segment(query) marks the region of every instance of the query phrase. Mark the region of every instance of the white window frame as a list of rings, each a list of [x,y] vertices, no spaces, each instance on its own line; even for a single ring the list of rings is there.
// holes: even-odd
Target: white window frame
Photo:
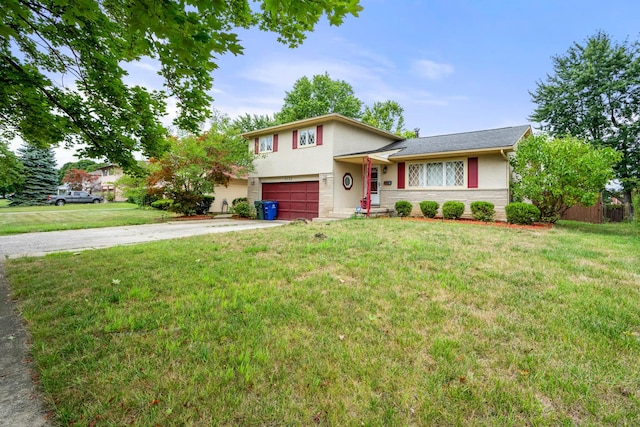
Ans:
[[[269,136],[264,136],[259,138],[259,153],[262,153],[273,152],[273,135],[267,135]]]
[[[298,148],[303,148],[315,146],[317,145],[317,136],[316,127],[301,129],[298,132]],[[308,142],[310,136],[312,136],[314,142]]]
[[[407,175],[406,180],[407,184],[407,188],[464,188],[467,180],[467,164],[465,159],[449,159],[451,160],[430,161],[409,163],[407,166]],[[453,185],[447,185],[447,164],[454,164],[460,162],[462,170],[462,175],[461,180]],[[442,168],[442,177],[441,184],[433,184],[429,185],[428,178],[427,165],[434,165],[436,164],[440,164]],[[412,169],[416,167],[421,167],[418,185],[412,185]],[[454,180],[455,178],[455,165],[454,168]]]

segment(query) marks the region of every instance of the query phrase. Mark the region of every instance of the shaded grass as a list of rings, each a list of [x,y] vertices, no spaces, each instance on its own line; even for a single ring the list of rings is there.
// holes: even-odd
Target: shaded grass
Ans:
[[[68,204],[62,207],[54,206],[6,207],[0,208],[0,235],[6,235],[33,232],[105,227],[125,225],[133,225],[150,223],[173,214],[153,209],[140,209],[135,204],[125,203],[106,203],[101,204]]]
[[[33,337],[33,353],[47,397],[60,424],[133,425],[528,425],[587,424],[635,425],[640,419],[640,374],[637,368],[640,350],[640,242],[632,225],[624,236],[585,232],[563,225],[543,232],[435,222],[428,223],[387,219],[290,226],[231,234],[221,234],[80,253],[7,261],[8,279]]]

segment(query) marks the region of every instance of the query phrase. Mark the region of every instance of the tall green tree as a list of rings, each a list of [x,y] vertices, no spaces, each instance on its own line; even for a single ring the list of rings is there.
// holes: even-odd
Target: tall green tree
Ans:
[[[514,197],[529,199],[540,211],[542,221],[555,223],[567,209],[577,204],[592,206],[597,200],[608,181],[614,177],[614,166],[622,156],[611,147],[595,147],[575,137],[551,138],[545,135],[531,136],[519,143],[516,155],[510,160],[516,179],[513,186]]]
[[[279,34],[277,39],[291,47],[299,45],[325,14],[331,25],[341,25],[346,15],[357,16],[362,8],[357,0],[319,0],[306,2],[274,0],[251,1],[151,0],[3,0],[0,12],[0,132],[21,136],[24,141],[43,147],[53,146],[63,142],[68,146],[81,142],[87,144],[80,151],[85,158],[104,158],[125,168],[134,168],[137,164],[131,152],[138,151],[147,156],[157,156],[163,152],[166,132],[159,120],[166,113],[165,96],[175,96],[180,111],[175,123],[177,128],[195,132],[207,116],[212,98],[209,94],[218,57],[227,53],[242,54],[242,45],[237,35],[238,29],[254,27]],[[126,73],[123,64],[139,61],[144,58],[155,58],[159,64],[159,75],[163,77],[166,91],[150,91],[143,87],[125,84]]]
[[[246,141],[240,136],[238,128],[234,128],[227,117],[218,115],[209,130],[200,136],[193,135],[182,138],[172,138],[171,149],[158,159],[152,159],[149,169],[150,173],[147,183],[148,193],[174,200],[170,210],[189,215],[196,213],[199,204],[210,194],[214,192],[217,185],[227,185],[233,176],[243,174],[251,168],[253,156],[247,148]]]
[[[259,115],[255,114],[251,115],[247,113],[240,116],[233,120],[232,125],[238,129],[242,133],[266,128],[277,124],[275,117],[268,115]]]
[[[282,110],[276,114],[276,121],[280,124],[333,113],[338,113],[351,118],[361,118],[362,101],[355,96],[352,86],[343,80],[334,80],[330,78],[329,73],[319,75],[314,75],[311,80],[305,76],[296,81],[291,91],[286,93]]]
[[[23,166],[17,157],[9,148],[7,143],[0,140],[0,194],[4,197],[9,193],[11,193],[15,191],[23,181]]]
[[[46,204],[48,195],[57,194],[58,178],[56,167],[55,155],[52,148],[38,148],[28,144],[25,144],[18,149],[19,158],[23,165],[24,180],[17,190],[12,199],[11,206],[30,205],[42,205]]]
[[[365,123],[375,127],[401,136],[410,137],[414,136],[414,133],[406,130],[403,116],[404,110],[396,101],[388,100],[381,102],[375,102],[371,107],[366,106],[361,120]]]
[[[624,187],[625,199],[629,202],[632,189],[640,184],[640,42],[614,43],[606,33],[599,32],[582,44],[574,43],[564,55],[552,57],[554,74],[539,82],[531,95],[537,107],[529,118],[533,121],[540,122],[542,129],[554,136],[570,135],[586,140],[595,146],[612,147],[622,154],[621,160],[616,166],[616,176]]]

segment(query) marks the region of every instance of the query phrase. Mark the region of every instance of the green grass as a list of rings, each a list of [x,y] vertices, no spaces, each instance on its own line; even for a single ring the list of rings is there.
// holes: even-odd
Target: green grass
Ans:
[[[166,212],[153,209],[140,209],[135,204],[125,203],[77,204],[69,204],[61,207],[55,206],[7,207],[5,202],[4,206],[0,206],[0,235],[4,235],[33,232],[78,229],[142,224],[151,223],[159,219],[173,215]]]
[[[514,229],[451,223],[384,219],[289,225],[273,229],[206,236],[70,254],[6,261],[8,280],[33,338],[32,353],[46,397],[60,425],[350,425],[637,425],[640,420],[640,227],[628,224],[600,227],[563,223],[551,230]]]

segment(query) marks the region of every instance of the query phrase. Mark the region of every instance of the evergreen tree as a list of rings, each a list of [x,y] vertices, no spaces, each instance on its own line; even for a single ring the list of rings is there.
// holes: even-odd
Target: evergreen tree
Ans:
[[[45,205],[47,200],[47,195],[56,194],[58,183],[58,176],[56,168],[56,163],[53,150],[50,148],[43,149],[25,143],[18,151],[19,157],[23,165],[24,177],[24,181],[14,196],[11,206],[24,205]]]

